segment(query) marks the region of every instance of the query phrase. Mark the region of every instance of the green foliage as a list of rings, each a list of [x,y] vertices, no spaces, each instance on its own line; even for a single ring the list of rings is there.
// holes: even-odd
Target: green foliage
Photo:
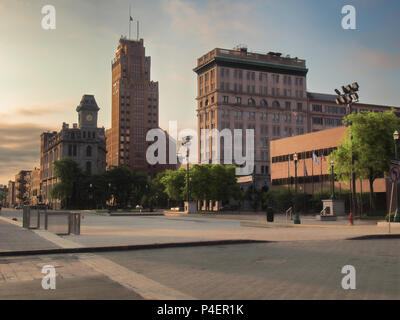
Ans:
[[[390,222],[394,222],[394,220],[395,212],[391,212],[390,214]],[[387,222],[389,221],[389,214],[386,214],[385,219],[386,223]]]
[[[50,192],[50,196],[54,199],[61,200],[63,207],[68,208],[73,208],[77,206],[80,201],[80,197],[84,195],[80,192],[82,188],[84,183],[85,177],[76,162],[68,158],[64,158],[59,160],[54,161],[54,176],[59,180],[53,187]]]
[[[389,169],[390,161],[394,156],[394,148],[393,133],[398,127],[398,119],[393,110],[385,112],[372,112],[368,111],[349,115],[345,118],[345,123],[351,123],[351,126],[347,128],[345,136],[338,148],[328,157],[328,161],[334,159],[334,170],[337,181],[347,182],[350,180],[351,162],[351,151],[353,152],[354,164],[354,171],[356,175],[356,179],[363,178],[368,178],[370,185],[370,207],[375,208],[373,193],[373,181],[383,173],[387,173]],[[350,139],[352,134],[353,140]]]
[[[241,191],[236,179],[235,170],[235,166],[225,166],[218,164],[194,164],[190,170],[190,196],[192,200],[210,200],[219,201],[217,200],[227,201],[233,198],[238,200],[241,196]],[[178,201],[186,200],[187,190],[187,172],[185,168],[181,168],[178,170],[167,170],[160,180],[163,185],[165,193],[172,199]]]
[[[186,183],[186,170],[183,168],[176,170],[166,170],[164,176],[160,180],[164,186],[165,190],[164,190],[168,197],[174,200],[180,201],[185,199],[185,195],[184,190]]]

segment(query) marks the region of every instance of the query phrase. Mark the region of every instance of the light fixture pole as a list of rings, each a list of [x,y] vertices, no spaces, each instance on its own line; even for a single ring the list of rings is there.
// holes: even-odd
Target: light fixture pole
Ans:
[[[398,185],[396,180],[395,183],[396,203],[396,210],[394,218],[394,222],[400,222],[400,216],[399,211],[400,205],[400,201],[398,193]],[[395,148],[395,160],[398,160],[398,155],[397,146],[399,138],[399,133],[396,129],[393,135]],[[390,215],[389,218],[390,220]]]
[[[297,178],[297,167],[298,157],[297,153],[294,153],[293,158],[295,166],[295,202],[293,206],[294,207],[295,215],[294,220],[294,224],[299,224],[301,223],[298,210],[296,209],[296,205],[295,205],[297,197],[297,187],[298,183]]]
[[[190,142],[192,138],[192,136],[184,136],[182,140],[182,146],[186,146],[187,150],[186,148],[187,169],[187,201],[188,211],[189,211],[190,193],[190,188],[189,167],[189,150]]]
[[[343,93],[342,93],[337,89],[334,90],[338,97],[335,101],[339,105],[347,105],[347,115],[350,115],[352,112],[352,104],[359,101],[359,96],[358,94],[359,86],[357,82],[355,82],[350,85],[345,86],[341,86]],[[355,196],[355,174],[354,167],[353,144],[353,135],[351,131],[350,141],[351,139],[351,200],[351,211],[349,215],[349,219],[352,225],[353,215],[356,211]],[[346,123],[346,126],[350,126],[350,131],[352,123]]]

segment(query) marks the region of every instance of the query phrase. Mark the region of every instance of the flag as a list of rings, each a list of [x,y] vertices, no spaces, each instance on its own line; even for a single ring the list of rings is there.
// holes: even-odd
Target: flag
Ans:
[[[130,15],[130,21],[133,21],[133,19]]]
[[[305,158],[304,161],[304,175],[307,176],[308,176],[308,173],[305,161]]]
[[[325,154],[324,156],[323,153],[321,157],[323,161],[327,161],[326,160]]]
[[[318,164],[320,163],[318,158],[314,151],[313,150],[312,159],[312,160]]]

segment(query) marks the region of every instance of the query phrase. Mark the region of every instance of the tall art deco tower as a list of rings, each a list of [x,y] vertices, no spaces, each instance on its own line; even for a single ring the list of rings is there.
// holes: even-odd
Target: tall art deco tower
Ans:
[[[151,81],[150,73],[151,65],[151,58],[145,55],[145,48],[143,43],[143,39],[131,40],[121,36],[114,60],[112,60],[112,122],[111,129],[107,130],[106,134],[107,140],[107,167],[120,165],[124,165],[133,170],[138,170],[146,172],[152,176],[160,169],[158,166],[152,166],[147,163],[146,158],[146,151],[147,147],[150,143],[146,142],[146,135],[147,131],[153,128],[158,128],[159,103],[158,90],[158,82]]]

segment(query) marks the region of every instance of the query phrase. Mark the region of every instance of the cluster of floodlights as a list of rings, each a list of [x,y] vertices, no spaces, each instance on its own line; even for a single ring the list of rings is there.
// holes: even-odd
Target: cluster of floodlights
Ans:
[[[359,91],[359,86],[357,82],[355,82],[350,85],[344,86],[341,87],[343,92],[342,94],[338,89],[335,89],[335,92],[339,97],[335,100],[337,104],[346,104],[348,105],[354,102],[358,102],[359,97],[357,93],[358,89]]]

